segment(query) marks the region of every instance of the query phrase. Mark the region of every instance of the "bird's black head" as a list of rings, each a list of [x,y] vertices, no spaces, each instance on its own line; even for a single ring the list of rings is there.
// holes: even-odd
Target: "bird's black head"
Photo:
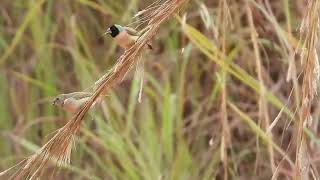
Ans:
[[[120,32],[119,28],[115,25],[112,25],[112,26],[108,28],[107,33],[111,35],[112,37],[116,37]]]

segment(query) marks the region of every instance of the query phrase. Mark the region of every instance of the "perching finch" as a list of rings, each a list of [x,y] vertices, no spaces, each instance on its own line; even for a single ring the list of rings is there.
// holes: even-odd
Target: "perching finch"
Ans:
[[[72,93],[66,94],[61,94],[56,97],[53,102],[53,105],[60,107],[66,111],[73,113],[77,112],[90,98],[92,95],[92,93],[86,92],[76,92]]]
[[[127,49],[134,45],[136,41],[147,29],[147,28],[139,32],[132,28],[128,27],[123,27],[120,25],[115,24],[110,27],[107,30],[105,34],[110,34],[110,35],[114,40],[116,44],[125,49]],[[147,45],[149,49],[153,49],[152,48],[151,44],[148,43]]]

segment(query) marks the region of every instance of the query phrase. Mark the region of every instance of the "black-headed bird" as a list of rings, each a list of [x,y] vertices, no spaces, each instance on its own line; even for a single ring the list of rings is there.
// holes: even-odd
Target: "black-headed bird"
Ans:
[[[124,27],[120,25],[115,24],[111,26],[110,26],[105,33],[106,34],[110,34],[110,35],[114,40],[116,44],[125,49],[129,49],[130,47],[134,45],[138,38],[145,33],[147,29],[143,29],[145,30],[139,32],[132,28],[128,27]],[[147,43],[148,48],[151,49],[153,49],[152,48],[151,44]]]

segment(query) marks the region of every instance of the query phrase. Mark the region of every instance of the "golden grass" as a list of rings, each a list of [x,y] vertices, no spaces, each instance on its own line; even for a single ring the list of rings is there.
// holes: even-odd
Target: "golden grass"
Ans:
[[[320,5],[319,1],[313,0],[308,2],[308,9],[304,18],[301,24],[300,31],[300,41],[302,45],[302,49],[300,54],[302,65],[302,73],[303,77],[302,88],[302,92],[301,96],[302,98],[300,112],[299,116],[300,118],[298,125],[296,153],[296,179],[309,179],[309,176],[315,174],[315,170],[311,170],[311,163],[306,135],[304,132],[304,128],[310,128],[312,123],[311,108],[314,98],[317,93],[317,89],[319,78],[319,65],[317,52],[317,48],[319,44],[318,37],[319,15]]]

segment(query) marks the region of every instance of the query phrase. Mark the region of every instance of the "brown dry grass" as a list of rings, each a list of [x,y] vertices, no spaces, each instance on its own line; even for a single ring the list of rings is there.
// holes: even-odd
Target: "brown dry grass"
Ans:
[[[302,97],[300,113],[300,119],[298,125],[297,143],[296,152],[296,179],[309,179],[310,174],[314,177],[319,177],[315,171],[316,170],[311,168],[310,158],[308,144],[306,136],[304,133],[304,128],[311,128],[312,120],[311,112],[311,108],[314,98],[317,93],[317,90],[319,78],[319,65],[317,51],[317,47],[319,47],[318,36],[319,28],[318,30],[319,22],[319,1],[313,0],[308,2],[308,9],[304,18],[301,25],[300,32],[300,40],[302,45],[302,49],[300,55],[301,56],[303,80],[302,85]]]

